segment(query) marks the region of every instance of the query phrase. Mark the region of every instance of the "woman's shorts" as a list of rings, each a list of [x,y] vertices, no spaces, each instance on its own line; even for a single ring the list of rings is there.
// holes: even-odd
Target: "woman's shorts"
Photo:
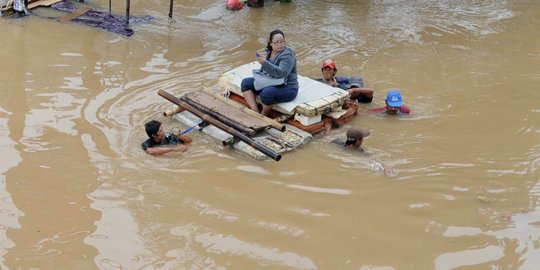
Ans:
[[[253,91],[260,99],[262,104],[267,105],[272,105],[278,103],[287,102],[291,101],[295,99],[298,93],[298,89],[294,88],[291,88],[284,84],[276,86],[272,86],[266,87],[260,90],[254,90],[254,77],[249,77],[242,80],[241,85],[241,92],[249,91]]]

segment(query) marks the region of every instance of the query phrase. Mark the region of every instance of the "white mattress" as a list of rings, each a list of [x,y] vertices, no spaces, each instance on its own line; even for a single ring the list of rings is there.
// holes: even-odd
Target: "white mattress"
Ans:
[[[298,75],[299,87],[299,92],[297,97],[293,101],[276,104],[272,107],[277,111],[288,114],[294,114],[297,107],[304,105],[311,107],[320,106],[320,100],[328,100],[331,96],[346,99],[349,95],[348,91],[333,87],[323,83],[304,76]],[[218,84],[226,90],[242,95],[241,93],[240,86],[242,79],[253,76],[252,71],[260,68],[260,64],[256,61],[238,67],[224,73],[220,78]]]

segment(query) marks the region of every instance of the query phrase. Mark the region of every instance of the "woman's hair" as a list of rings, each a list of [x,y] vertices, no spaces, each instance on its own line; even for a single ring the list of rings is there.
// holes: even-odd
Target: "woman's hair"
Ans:
[[[273,37],[277,34],[281,34],[285,39],[285,37],[284,33],[280,30],[275,30],[270,33],[268,42],[266,47],[267,51],[272,51],[271,42],[272,44]]]

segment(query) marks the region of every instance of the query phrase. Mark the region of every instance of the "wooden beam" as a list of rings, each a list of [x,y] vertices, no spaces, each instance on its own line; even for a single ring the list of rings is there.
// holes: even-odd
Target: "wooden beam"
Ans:
[[[28,7],[29,10],[37,7],[44,6],[49,6],[56,3],[63,1],[64,0],[38,0],[40,1],[36,1],[29,4]]]
[[[62,22],[66,22],[78,17],[91,10],[92,9],[88,6],[82,6],[80,7],[71,13],[59,18],[59,21]]]

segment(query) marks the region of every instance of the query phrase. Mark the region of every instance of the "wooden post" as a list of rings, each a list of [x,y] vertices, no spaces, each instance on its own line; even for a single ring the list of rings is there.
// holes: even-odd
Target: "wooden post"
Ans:
[[[126,3],[126,29],[129,25],[130,13],[130,0],[127,0]]]
[[[168,15],[170,19],[172,19],[173,11],[173,0],[170,0],[170,6],[169,13]]]
[[[239,123],[234,122],[234,121],[222,116],[217,114],[211,110],[196,102],[187,98],[184,97],[180,99],[185,102],[194,107],[200,111],[211,116],[212,117],[229,126],[234,128],[243,133],[250,136],[254,136],[256,133],[254,129],[247,127]]]

